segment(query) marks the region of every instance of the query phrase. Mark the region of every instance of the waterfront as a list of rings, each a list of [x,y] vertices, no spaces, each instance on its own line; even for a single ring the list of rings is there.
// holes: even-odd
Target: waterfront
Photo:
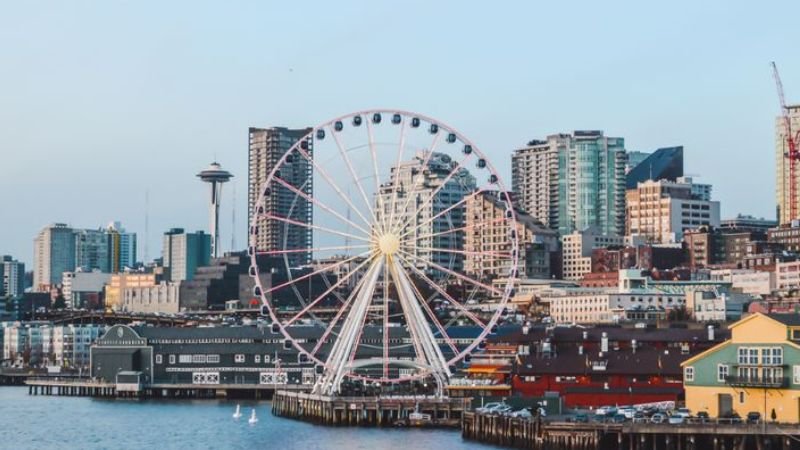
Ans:
[[[189,401],[120,400],[73,397],[30,396],[24,387],[2,387],[0,391],[0,415],[6,419],[2,425],[4,439],[0,444],[1,449],[24,449],[77,448],[120,449],[157,447],[161,449],[193,448],[236,449],[258,448],[303,449],[364,449],[375,450],[413,446],[417,449],[487,449],[495,447],[464,441],[457,430],[411,430],[323,427],[271,416],[269,402],[242,402],[243,418],[236,421],[231,418],[236,401],[199,400]],[[247,420],[252,405],[256,407],[260,423],[253,426],[248,425]]]

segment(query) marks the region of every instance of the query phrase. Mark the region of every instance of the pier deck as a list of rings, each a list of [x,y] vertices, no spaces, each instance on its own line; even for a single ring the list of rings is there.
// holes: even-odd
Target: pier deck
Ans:
[[[429,414],[432,420],[431,426],[458,428],[465,412],[469,409],[470,399],[460,398],[438,398],[427,396],[348,397],[333,397],[280,390],[273,397],[272,411],[274,415],[326,425],[337,426],[373,426],[378,427],[403,425],[407,423],[410,414],[416,411],[423,414]]]

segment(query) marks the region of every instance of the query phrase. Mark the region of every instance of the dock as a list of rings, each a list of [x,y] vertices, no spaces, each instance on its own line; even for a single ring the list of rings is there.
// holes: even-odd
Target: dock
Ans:
[[[352,426],[383,427],[402,426],[409,423],[409,415],[415,412],[431,415],[431,426],[459,428],[464,415],[470,408],[470,399],[426,396],[339,397],[325,396],[299,392],[280,390],[275,393],[272,403],[272,413],[277,416],[295,419],[328,426]]]
[[[466,411],[462,425],[462,438],[506,447],[539,450],[769,450],[800,450],[800,425],[767,423],[754,424],[721,422],[713,420],[681,424],[623,423],[596,423],[548,422]]]
[[[78,396],[124,398],[155,398],[200,399],[229,398],[244,399],[271,399],[276,391],[281,390],[308,391],[310,387],[306,385],[260,384],[225,384],[207,385],[172,383],[155,383],[151,384],[123,383],[92,379],[61,379],[52,377],[29,378],[24,381],[30,395]]]

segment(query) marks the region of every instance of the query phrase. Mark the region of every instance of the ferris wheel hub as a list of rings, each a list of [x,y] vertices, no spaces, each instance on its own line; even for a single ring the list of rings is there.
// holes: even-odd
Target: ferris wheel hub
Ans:
[[[393,233],[386,233],[378,238],[378,248],[381,253],[386,256],[391,256],[399,250],[400,246],[400,240],[399,236]]]

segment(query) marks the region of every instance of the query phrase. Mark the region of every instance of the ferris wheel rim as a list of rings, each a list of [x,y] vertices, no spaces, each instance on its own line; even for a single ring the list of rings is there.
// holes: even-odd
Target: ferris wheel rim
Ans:
[[[495,184],[509,207],[510,216],[508,220],[509,226],[516,230],[516,212],[503,182],[491,162],[480,149],[469,139],[452,126],[426,115],[399,109],[378,108],[357,111],[336,117],[309,129],[307,133],[290,147],[275,164],[266,180],[262,185],[256,206],[262,203],[265,189],[275,178],[275,174],[285,163],[288,155],[296,151],[302,155],[301,143],[309,139],[314,139],[319,130],[331,129],[333,136],[337,136],[334,128],[336,123],[359,116],[366,116],[366,123],[370,123],[369,116],[375,114],[400,114],[404,119],[401,126],[405,127],[408,120],[414,118],[436,125],[444,131],[454,134],[459,141],[468,146],[485,162],[487,171],[497,177]],[[277,323],[281,333],[286,341],[290,341],[293,347],[299,352],[307,355],[312,361],[325,367],[326,362],[318,358],[316,354],[319,350],[312,352],[300,345],[296,338],[286,329],[297,320],[297,316],[287,324],[280,320],[271,303],[266,297],[266,292],[261,282],[259,266],[257,260],[257,247],[251,227],[257,226],[260,216],[254,213],[250,225],[249,247],[251,270],[255,271],[253,276],[255,284],[260,290],[259,300],[268,313],[272,323]],[[467,355],[471,353],[492,333],[509,301],[513,286],[519,270],[518,263],[514,258],[510,258],[510,271],[506,278],[506,285],[500,294],[500,299],[497,303],[496,310],[485,324],[475,323],[483,329],[462,351],[456,352],[446,361],[448,365],[452,366],[463,360]],[[410,380],[423,378],[425,374],[417,376],[389,378],[383,377],[379,378],[365,377],[355,374],[348,375],[349,378],[362,378],[375,381],[384,380]],[[519,240],[514,237],[511,241],[511,249],[519,252]],[[311,165],[316,168],[313,157],[307,159]],[[402,143],[398,156],[398,160],[402,155]],[[334,183],[328,180],[329,186],[335,187]],[[368,256],[363,263],[369,261],[372,256]],[[324,345],[324,336],[320,340],[320,344]],[[429,279],[428,284],[437,285]],[[385,363],[391,364],[393,360],[389,359]],[[340,192],[336,191],[340,197],[345,198]],[[343,312],[348,306],[342,305]],[[480,189],[473,194],[479,193],[484,190]],[[353,207],[354,212],[361,209]],[[451,305],[458,304],[454,300]],[[443,331],[442,336],[448,336]],[[377,160],[372,160],[375,165]]]

